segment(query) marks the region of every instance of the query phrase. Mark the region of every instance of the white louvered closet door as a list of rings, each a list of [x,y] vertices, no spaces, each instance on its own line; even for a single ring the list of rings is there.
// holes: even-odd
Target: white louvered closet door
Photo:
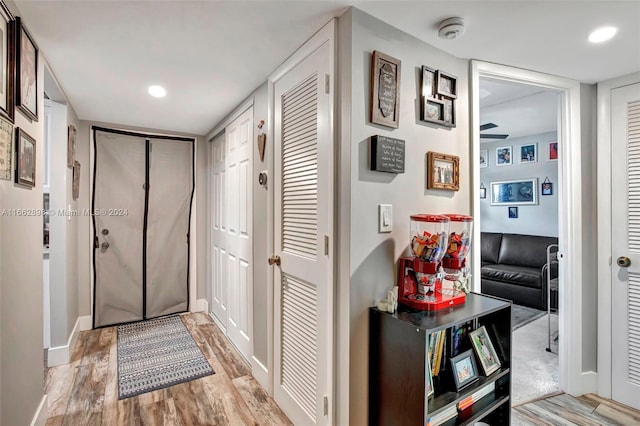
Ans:
[[[613,399],[640,410],[640,83],[612,90],[611,96],[612,150],[612,255],[612,395]],[[627,257],[630,261],[630,266],[626,267],[621,264]]]
[[[296,425],[329,424],[331,418],[329,404],[331,400],[332,312],[333,265],[331,244],[328,240],[333,231],[333,139],[330,126],[332,93],[327,84],[332,62],[330,45],[328,41],[274,83],[274,146],[275,150],[274,181],[274,231],[275,253],[281,257],[281,266],[275,269],[274,374],[274,398]]]

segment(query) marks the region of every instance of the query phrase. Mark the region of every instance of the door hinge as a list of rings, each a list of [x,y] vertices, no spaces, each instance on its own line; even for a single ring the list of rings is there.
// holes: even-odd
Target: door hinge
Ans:
[[[327,257],[329,254],[329,236],[325,235],[324,238],[324,253]]]
[[[325,74],[325,93],[328,94],[330,93],[330,78],[329,74]]]
[[[329,403],[328,398],[325,394],[324,399],[324,415],[327,416],[329,415]]]

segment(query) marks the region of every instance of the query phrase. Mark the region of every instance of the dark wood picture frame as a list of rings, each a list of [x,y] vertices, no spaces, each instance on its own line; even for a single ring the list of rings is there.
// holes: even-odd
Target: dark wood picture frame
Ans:
[[[67,156],[67,168],[73,168],[75,159],[76,141],[76,134],[77,132],[75,126],[69,124],[68,129],[68,133]]]
[[[401,61],[395,58],[374,50],[372,54],[371,71],[370,119],[373,124],[377,124],[393,128],[399,128],[400,91],[401,69]]]
[[[465,387],[479,380],[479,373],[473,351],[470,349],[457,356],[450,358],[450,362],[456,391],[459,391]]]
[[[16,106],[25,116],[33,121],[38,121],[38,83],[37,79],[39,50],[36,44],[19,17],[17,17],[15,22],[16,38],[15,36],[16,56]]]
[[[427,189],[441,189],[459,191],[459,157],[435,152],[427,152]]]
[[[553,183],[549,181],[546,181],[541,183],[541,195],[544,196],[548,196],[553,195]]]
[[[440,100],[444,103],[443,112],[443,120],[446,126],[451,127],[456,127],[455,108],[455,101],[454,99],[442,96]]]
[[[457,77],[442,71],[437,70],[436,75],[436,91],[438,95],[444,96],[453,99],[457,99]]]
[[[20,128],[16,128],[16,156],[15,179],[15,183],[21,186],[29,188],[29,189],[35,187],[36,179],[36,140]]]
[[[445,110],[445,103],[441,100],[433,98],[428,98],[424,97],[422,104],[422,115],[421,119],[422,121],[434,123],[442,125],[446,124],[444,120]]]
[[[80,174],[81,166],[79,162],[75,160],[72,169],[73,174],[72,183],[72,196],[73,200],[77,200],[79,198],[80,182]]]
[[[437,70],[428,67],[423,65],[422,68],[422,85],[421,98],[434,98],[436,94],[436,84],[437,78],[436,76]]]
[[[0,0],[0,37],[0,114],[9,119],[11,123],[14,123],[15,113],[15,69],[16,65],[15,60],[15,19],[3,0]]]
[[[12,158],[13,160],[13,124],[8,117],[0,114],[0,180],[6,180],[11,181],[13,177]]]

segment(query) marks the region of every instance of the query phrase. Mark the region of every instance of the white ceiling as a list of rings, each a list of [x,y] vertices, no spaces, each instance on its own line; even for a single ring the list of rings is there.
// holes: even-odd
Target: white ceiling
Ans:
[[[269,74],[299,46],[332,17],[341,15],[348,5],[353,5],[417,37],[458,57],[478,59],[546,72],[586,82],[600,81],[640,70],[640,1],[567,1],[545,2],[521,1],[428,1],[416,2],[388,1],[187,1],[37,1],[15,0],[20,13],[47,59],[80,119],[92,120],[204,135],[267,78]],[[446,41],[437,38],[437,23],[450,16],[462,16],[467,24],[466,34],[461,39]],[[585,39],[592,29],[606,24],[618,26],[620,30],[616,39],[602,45],[590,45]],[[151,83],[167,87],[168,97],[159,100],[148,97],[146,89]]]

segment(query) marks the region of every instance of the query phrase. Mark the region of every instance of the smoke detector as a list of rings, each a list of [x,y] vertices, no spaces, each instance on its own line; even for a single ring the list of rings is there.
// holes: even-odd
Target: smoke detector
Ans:
[[[453,40],[463,35],[465,31],[464,22],[462,18],[457,17],[453,17],[444,20],[440,23],[438,36],[443,39]]]

